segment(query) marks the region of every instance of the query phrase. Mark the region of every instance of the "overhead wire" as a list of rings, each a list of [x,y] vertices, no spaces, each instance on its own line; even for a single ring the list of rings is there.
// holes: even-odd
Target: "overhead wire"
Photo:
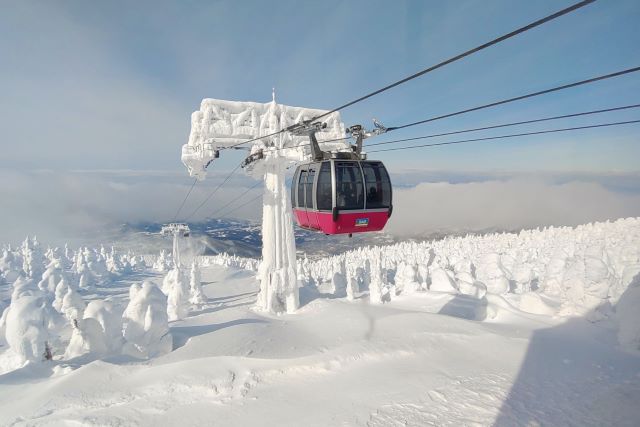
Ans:
[[[628,69],[572,83],[558,86],[543,90],[482,105],[426,119],[399,126],[387,128],[387,132],[406,128],[430,122],[488,108],[513,102],[546,94],[599,81],[635,72],[640,71],[640,67],[634,67]]]
[[[391,127],[386,130],[388,132],[443,119],[468,113],[509,103],[538,96],[592,83],[640,71],[640,67],[635,67],[595,77],[538,91],[523,95],[489,103],[474,107],[442,115],[396,127]],[[318,143],[323,143],[350,139],[346,137],[320,141]],[[310,145],[310,143],[303,143],[295,147],[300,147]],[[384,143],[377,143],[373,144],[367,144],[367,146],[373,146],[382,144]],[[290,148],[296,148],[294,147],[279,148],[279,150]],[[463,133],[461,132],[453,132],[456,133]],[[435,135],[438,136],[445,136],[443,135]],[[538,121],[544,121],[543,119]],[[411,140],[410,138],[405,140]]]
[[[196,179],[195,179],[185,196],[176,213],[173,218],[172,222],[175,222],[177,218],[185,204],[187,200],[198,180]]]
[[[242,163],[239,163],[225,178],[200,204],[196,208],[189,216],[184,219],[187,221],[195,215],[211,198],[233,175],[237,170],[241,167]]]
[[[594,2],[596,0],[584,0],[538,20],[469,50],[413,74],[379,89],[344,104],[313,118],[312,121],[314,121],[362,101],[393,88],[437,69],[454,62],[506,40],[546,23],[581,8]]]
[[[208,217],[210,218],[214,216],[217,213],[224,210],[226,208],[241,198],[250,191],[252,190],[262,183],[262,181],[257,181],[255,184],[247,189],[242,193],[230,201],[228,203],[212,212]]]
[[[422,136],[386,141],[370,144],[367,145],[369,147],[399,143],[432,138],[486,130],[522,125],[562,119],[590,115],[636,108],[640,108],[640,104],[634,104],[630,105],[582,112],[528,120],[486,126],[461,130],[426,135]]]
[[[264,195],[261,194],[258,194],[257,196],[240,205],[239,205],[230,211],[226,212],[223,216],[227,216],[234,212],[235,212],[243,207],[244,207],[255,201]]]
[[[442,146],[476,142],[498,140],[526,136],[566,132],[586,129],[619,126],[629,124],[640,123],[640,120],[630,120],[628,121],[615,122],[565,128],[536,131],[513,134],[495,136],[453,141],[442,142],[401,147],[397,147],[370,151],[370,153],[395,151]]]
[[[583,0],[559,11],[542,18],[494,39],[490,41],[426,68],[406,77],[360,97],[339,106],[319,115],[312,117],[309,121],[310,123],[334,113],[360,102],[419,77],[478,52],[544,24],[590,4],[597,0]],[[278,131],[264,136],[260,136],[228,147],[231,148],[280,134],[290,130],[294,125]]]

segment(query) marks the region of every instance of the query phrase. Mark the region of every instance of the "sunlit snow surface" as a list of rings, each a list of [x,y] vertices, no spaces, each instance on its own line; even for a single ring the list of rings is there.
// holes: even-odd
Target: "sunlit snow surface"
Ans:
[[[225,256],[202,258],[202,283],[208,302],[191,308],[187,318],[169,323],[174,351],[146,361],[114,354],[98,360],[92,353],[70,359],[55,353],[53,361],[32,363],[17,370],[10,350],[0,346],[0,425],[344,425],[348,426],[429,425],[637,425],[640,418],[640,354],[640,316],[637,309],[640,286],[640,218],[615,222],[508,234],[443,239],[426,243],[407,242],[305,261],[299,264],[302,307],[294,315],[268,316],[252,310],[258,288],[255,260]],[[127,305],[129,284],[149,279],[161,286],[163,277],[157,255],[144,257],[149,267],[124,271],[124,267],[108,264],[116,273],[78,289],[85,301],[112,296],[115,305]],[[373,282],[382,302],[374,305],[369,299]],[[12,291],[8,283],[1,285],[4,306]],[[86,271],[103,271],[95,264]]]

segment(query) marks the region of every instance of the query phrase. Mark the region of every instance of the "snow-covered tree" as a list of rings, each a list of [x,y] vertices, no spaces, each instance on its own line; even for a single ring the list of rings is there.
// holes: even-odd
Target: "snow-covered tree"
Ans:
[[[6,340],[13,352],[24,362],[32,362],[50,360],[53,356],[53,350],[52,343],[57,340],[58,314],[51,306],[48,300],[42,294],[20,293],[17,298],[12,300],[6,315],[5,326],[5,334]]]
[[[45,258],[41,247],[36,237],[32,238],[27,237],[23,243],[22,248],[23,265],[22,268],[27,277],[31,278],[37,281],[40,280],[45,268]]]
[[[98,322],[104,334],[106,342],[107,350],[111,353],[116,353],[120,351],[124,343],[122,324],[122,312],[109,300],[92,300],[87,306],[84,312],[84,320],[93,319]]]
[[[379,251],[373,251],[369,260],[370,264],[369,273],[370,278],[369,285],[369,298],[371,303],[376,304],[382,304],[383,288],[384,285],[382,277],[381,255]]]
[[[160,254],[157,258],[153,265],[153,269],[159,272],[165,272],[170,270],[173,264],[165,250],[161,250]]]
[[[86,305],[83,299],[73,287],[67,287],[67,291],[62,301],[61,310],[65,317],[72,323],[77,320],[83,318],[84,312]]]
[[[72,322],[73,328],[72,336],[65,352],[64,358],[68,359],[80,356],[89,353],[100,355],[107,353],[107,340],[103,329],[98,321],[92,318],[85,319],[77,319]]]
[[[162,290],[167,296],[167,311],[169,320],[172,321],[182,319],[187,316],[189,308],[190,290],[188,282],[183,271],[176,267],[168,272],[163,281]]]
[[[68,291],[69,285],[66,279],[63,276],[56,286],[54,294],[53,308],[57,310],[58,312],[62,313],[63,300]]]
[[[190,292],[189,302],[196,305],[206,303],[206,297],[203,292],[202,288],[201,279],[200,269],[198,263],[194,260],[191,267],[189,284]]]
[[[50,294],[54,293],[57,285],[63,278],[63,273],[60,260],[56,258],[51,260],[46,269],[42,275],[42,278],[38,284],[39,289]]]
[[[124,353],[132,356],[145,358],[158,356],[170,352],[172,348],[172,337],[169,331],[167,311],[167,297],[153,283],[146,281],[141,285],[137,284],[132,285],[129,292],[130,300],[123,314],[123,331],[126,342],[123,348]]]

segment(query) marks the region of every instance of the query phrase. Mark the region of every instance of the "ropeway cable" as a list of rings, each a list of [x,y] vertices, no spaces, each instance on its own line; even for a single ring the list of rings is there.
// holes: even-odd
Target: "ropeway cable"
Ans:
[[[409,81],[464,58],[513,37],[544,24],[562,16],[595,2],[595,0],[583,0],[573,5],[517,29],[474,48],[466,51],[432,66],[426,68],[402,79],[367,94],[310,119],[309,122],[313,122],[348,107],[381,93],[405,83]],[[257,140],[274,136],[290,130],[290,129],[298,125],[294,125],[289,127],[267,135],[258,137],[230,146],[230,148],[256,141]]]
[[[632,104],[632,105],[582,112],[542,118],[494,125],[447,132],[408,138],[368,144],[368,147],[398,143],[432,138],[479,131],[529,124],[562,119],[603,113],[630,109],[639,108],[640,104]]]
[[[588,79],[543,90],[519,96],[474,107],[459,111],[438,116],[395,127],[391,127],[387,129],[388,132],[430,122],[488,108],[538,96],[595,82],[612,78],[635,72],[640,71],[640,67],[635,67],[620,71],[595,77]]]
[[[231,177],[237,170],[241,167],[242,163],[239,163],[225,178],[201,203],[189,216],[185,218],[185,222],[186,221],[193,217],[211,198]]]
[[[195,179],[188,191],[177,211],[173,218],[172,222],[175,222],[177,218],[185,204],[187,200],[198,180],[196,179]]]
[[[257,181],[254,185],[250,187],[242,193],[230,201],[228,203],[212,212],[208,217],[210,218],[214,216],[217,213],[224,210],[226,208],[241,198],[250,191],[252,190],[262,183],[262,181]]]
[[[503,135],[488,137],[470,139],[444,142],[391,148],[370,151],[370,153],[395,151],[422,148],[450,145],[486,141],[498,140],[525,136],[565,132],[587,129],[625,125],[630,124],[640,123],[640,120],[632,120],[628,121],[616,122],[565,128],[536,131],[514,134]]]
[[[263,194],[260,194],[255,197],[229,211],[224,215],[222,216],[227,216],[234,212],[235,212],[243,207],[244,207],[260,198],[261,196],[262,198]]]

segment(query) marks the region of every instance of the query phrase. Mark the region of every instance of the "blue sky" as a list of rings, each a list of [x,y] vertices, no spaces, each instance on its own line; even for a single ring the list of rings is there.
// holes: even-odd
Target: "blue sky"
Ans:
[[[0,84],[3,92],[0,121],[3,130],[1,167],[25,169],[181,169],[178,151],[189,135],[189,117],[204,97],[238,100],[268,101],[274,85],[280,103],[328,109],[569,5],[572,1],[344,1],[205,1],[17,2],[5,3],[0,21],[2,27]],[[343,111],[345,123],[369,123],[373,116],[390,126],[631,67],[640,65],[640,3],[634,0],[602,1]],[[513,142],[469,145],[383,154],[391,169],[497,170],[622,172],[640,171],[639,125],[529,138]],[[408,137],[473,126],[638,103],[640,88],[640,73],[601,83],[398,132],[394,137]],[[520,128],[524,130],[640,118],[638,110]],[[225,171],[238,161],[239,152],[224,157],[216,167]],[[509,133],[512,129],[481,134]]]

